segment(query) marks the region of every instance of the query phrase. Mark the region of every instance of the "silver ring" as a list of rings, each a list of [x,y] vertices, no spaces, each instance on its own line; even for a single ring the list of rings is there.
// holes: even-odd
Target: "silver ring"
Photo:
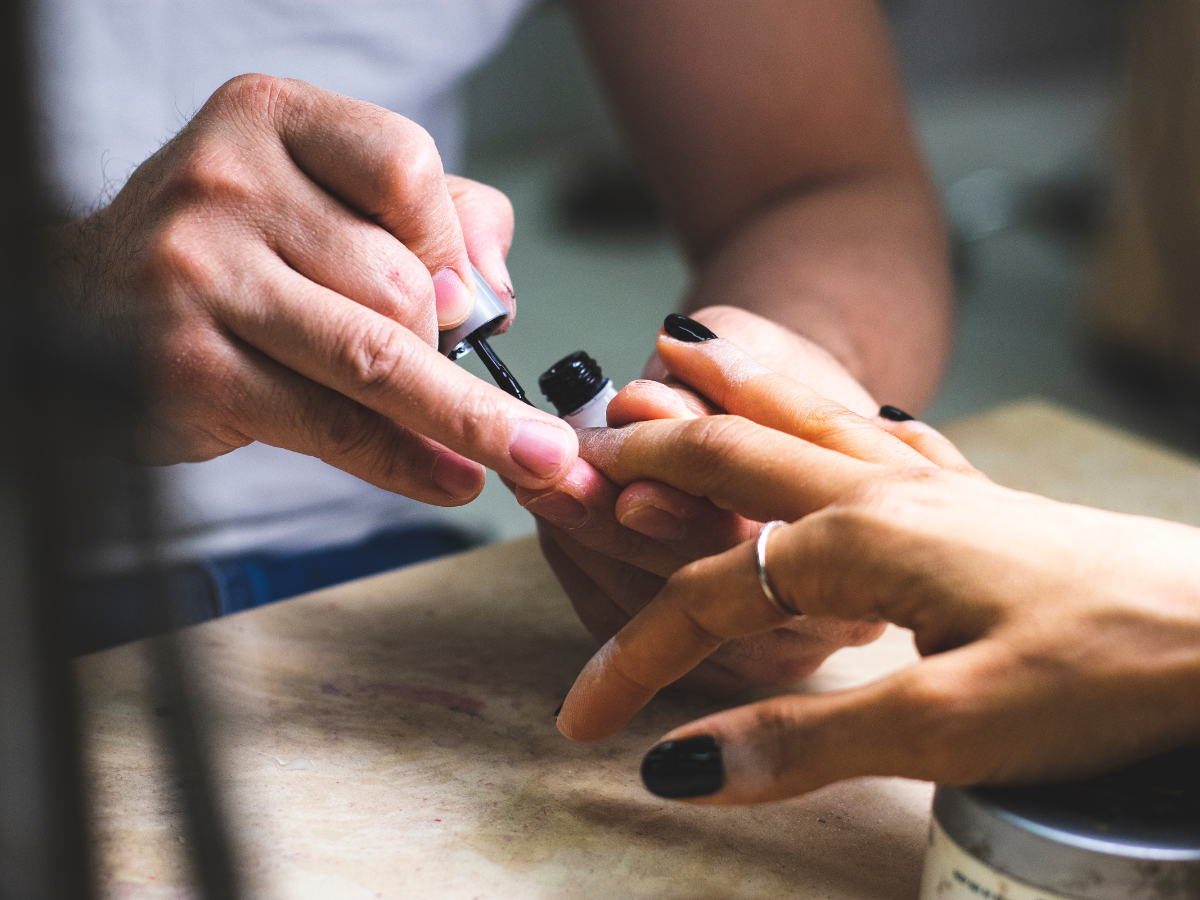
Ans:
[[[777,611],[789,618],[795,618],[798,614],[785,608],[776,595],[772,588],[767,570],[766,556],[769,537],[775,529],[788,523],[781,520],[776,520],[765,523],[760,530],[756,546],[756,569],[759,582],[766,598]]]

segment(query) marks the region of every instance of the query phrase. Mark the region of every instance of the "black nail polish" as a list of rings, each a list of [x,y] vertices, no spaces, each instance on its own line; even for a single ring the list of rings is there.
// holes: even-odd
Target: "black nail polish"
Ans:
[[[664,321],[664,329],[670,337],[686,342],[696,343],[716,339],[717,335],[700,323],[686,316],[679,314],[668,314]]]
[[[556,719],[560,714],[564,704],[560,703],[557,709],[554,711],[553,715]]]
[[[721,789],[724,782],[721,750],[712,736],[703,735],[680,740],[664,742],[647,753],[641,768],[642,779],[647,789],[658,796],[669,798],[685,798],[709,795]]]
[[[896,407],[889,405],[880,406],[879,415],[880,417],[893,422],[901,422],[914,420],[913,416]]]

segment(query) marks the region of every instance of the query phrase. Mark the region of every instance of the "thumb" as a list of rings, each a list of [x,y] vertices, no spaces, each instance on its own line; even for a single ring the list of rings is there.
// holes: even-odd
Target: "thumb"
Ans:
[[[496,188],[459,176],[447,175],[445,181],[456,210],[467,252],[477,271],[488,283],[497,296],[509,308],[510,318],[502,325],[501,332],[510,327],[515,316],[515,294],[506,263],[506,258],[513,239],[514,222],[512,205],[506,196]]]

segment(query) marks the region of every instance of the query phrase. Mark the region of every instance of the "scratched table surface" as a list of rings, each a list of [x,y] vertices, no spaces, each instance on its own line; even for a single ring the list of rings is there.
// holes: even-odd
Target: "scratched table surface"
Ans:
[[[927,832],[931,785],[878,777],[845,782],[789,802],[739,809],[694,808],[661,800],[643,791],[636,773],[644,751],[672,726],[717,708],[684,693],[662,694],[618,736],[592,745],[574,745],[558,735],[551,715],[596,645],[581,627],[530,538],[355,582],[189,629],[185,637],[210,693],[218,781],[231,816],[238,866],[248,896],[256,898],[765,898],[899,899],[916,897]],[[110,898],[190,897],[177,795],[163,771],[144,642],[79,660],[100,895]],[[1040,402],[1026,402],[953,424],[945,430],[981,468],[1002,483],[1072,501],[1200,524],[1200,465]],[[908,633],[893,628],[875,645],[840,651],[796,690],[824,690],[866,682],[915,659]]]

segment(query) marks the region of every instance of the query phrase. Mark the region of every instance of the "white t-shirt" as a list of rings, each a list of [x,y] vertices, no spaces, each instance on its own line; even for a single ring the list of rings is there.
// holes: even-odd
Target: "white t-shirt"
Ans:
[[[460,126],[454,91],[459,80],[500,45],[531,0],[73,0],[39,0],[35,18],[45,153],[54,197],[63,208],[82,214],[112,199],[136,166],[173,136],[219,85],[237,75],[252,72],[302,79],[332,91],[376,103],[420,123],[436,138],[447,172],[456,169],[460,150]],[[258,443],[211,461],[158,469],[164,495],[168,557],[188,559],[261,549],[294,550],[351,542],[379,529],[434,517],[437,511],[378,489],[314,459]],[[84,568],[117,571],[136,562],[127,534],[106,533]]]

